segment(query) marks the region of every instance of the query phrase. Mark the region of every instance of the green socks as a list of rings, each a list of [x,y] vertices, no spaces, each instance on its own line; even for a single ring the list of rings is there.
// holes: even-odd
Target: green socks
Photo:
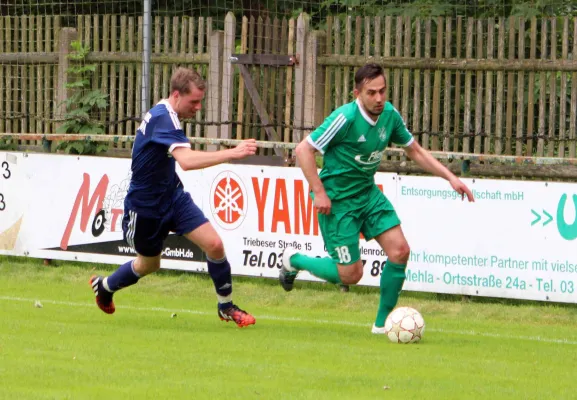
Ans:
[[[388,314],[393,310],[397,303],[405,278],[405,271],[406,265],[397,264],[390,261],[387,261],[384,269],[381,275],[380,284],[380,301],[376,319],[375,326],[379,327],[383,327]]]
[[[327,257],[323,258],[311,257],[296,253],[290,259],[291,266],[299,270],[305,270],[317,277],[334,284],[342,284],[338,271],[337,264],[332,258]]]

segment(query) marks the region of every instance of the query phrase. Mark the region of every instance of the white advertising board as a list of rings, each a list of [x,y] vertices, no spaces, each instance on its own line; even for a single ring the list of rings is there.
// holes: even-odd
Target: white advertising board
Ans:
[[[376,182],[395,206],[412,249],[404,290],[577,303],[577,257],[575,253],[577,234],[577,184],[559,183],[464,179],[476,195],[476,203],[463,202],[443,179],[431,177],[414,177],[378,172]],[[121,227],[124,200],[130,176],[130,159],[0,152],[0,254],[118,264],[132,258],[135,252],[124,242]],[[286,246],[292,246],[312,256],[327,256],[308,192],[308,185],[299,169],[225,164],[199,171],[179,172],[185,188],[221,235],[234,275],[277,277],[280,264],[280,254]],[[199,248],[180,237],[171,234],[165,244],[162,267],[194,271],[206,271],[205,256]],[[379,286],[380,272],[387,258],[375,241],[367,242],[361,238],[360,243],[365,270],[360,285]],[[304,272],[298,279],[317,280]]]

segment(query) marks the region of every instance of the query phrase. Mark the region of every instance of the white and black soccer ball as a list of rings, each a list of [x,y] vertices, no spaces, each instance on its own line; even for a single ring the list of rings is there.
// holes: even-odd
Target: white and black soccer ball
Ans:
[[[425,328],[425,322],[421,314],[416,310],[410,307],[398,307],[391,312],[387,318],[384,326],[386,335],[392,342],[405,344],[418,342],[422,339]]]

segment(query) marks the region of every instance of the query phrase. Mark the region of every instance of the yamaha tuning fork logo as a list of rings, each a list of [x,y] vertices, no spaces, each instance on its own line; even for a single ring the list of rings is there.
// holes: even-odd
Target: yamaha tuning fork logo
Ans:
[[[248,202],[246,194],[246,190],[241,178],[231,171],[223,171],[217,175],[213,182],[210,193],[210,205],[212,213],[218,225],[227,230],[233,230],[239,227],[242,223],[246,215]]]

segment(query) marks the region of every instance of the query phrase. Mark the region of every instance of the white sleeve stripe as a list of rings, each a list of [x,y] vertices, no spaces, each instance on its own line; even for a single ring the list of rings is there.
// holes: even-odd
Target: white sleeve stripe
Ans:
[[[176,114],[173,114],[173,113],[169,111],[169,114],[175,128],[176,129],[181,130],[181,125],[179,120]]]
[[[393,142],[396,145],[403,147],[407,147],[411,145],[414,141],[414,137],[411,137],[409,141],[407,143],[403,144],[401,144]]]
[[[322,154],[324,154],[324,151],[321,146],[320,148],[319,145],[312,140],[314,139],[312,139],[309,134],[306,138],[309,143],[310,144],[317,150]]]
[[[191,144],[189,143],[175,143],[171,145],[168,151],[171,153],[176,148],[180,147],[184,147],[191,148]]]
[[[343,114],[340,114],[329,126],[325,132],[315,141],[319,146],[324,148],[332,139],[340,129],[346,122],[346,119]]]

